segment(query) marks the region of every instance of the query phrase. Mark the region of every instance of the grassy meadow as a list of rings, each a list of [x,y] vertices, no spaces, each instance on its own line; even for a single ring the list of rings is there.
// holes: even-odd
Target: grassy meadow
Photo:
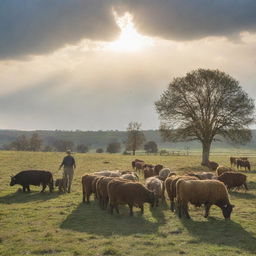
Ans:
[[[10,175],[25,169],[43,169],[52,171],[55,178],[61,177],[61,172],[56,171],[64,155],[60,153],[52,153],[10,152],[0,151],[1,162],[0,189],[0,256],[17,255],[60,255],[71,256],[86,255],[90,256],[117,255],[149,256],[162,255],[256,255],[256,249],[256,157],[250,157],[253,167],[251,173],[247,172],[249,191],[230,192],[231,202],[236,205],[229,221],[225,221],[219,208],[213,206],[208,219],[203,218],[203,208],[190,207],[191,220],[180,219],[167,208],[166,204],[152,209],[145,203],[145,213],[142,217],[136,207],[134,217],[130,217],[127,205],[120,207],[120,216],[115,213],[112,217],[108,211],[102,211],[99,207],[97,201],[92,200],[91,205],[83,204],[80,181],[82,174],[104,169],[117,170],[131,170],[131,162],[135,157],[129,156],[102,154],[75,154],[77,165],[71,194],[60,194],[56,191],[50,195],[48,188],[44,194],[39,193],[40,188],[31,186],[32,193],[23,193],[18,190],[20,186],[9,187]],[[160,163],[179,173],[190,171],[203,171],[207,169],[200,166],[200,154],[191,156],[138,156],[147,162],[154,164]],[[213,155],[211,159],[223,165],[229,165],[229,155]]]

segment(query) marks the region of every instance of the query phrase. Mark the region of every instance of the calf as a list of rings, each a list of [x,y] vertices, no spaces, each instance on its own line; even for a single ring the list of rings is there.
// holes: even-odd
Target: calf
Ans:
[[[59,187],[58,188],[59,193],[64,192],[66,192],[67,185],[67,181],[63,178],[59,179],[58,178],[55,182],[55,187]]]

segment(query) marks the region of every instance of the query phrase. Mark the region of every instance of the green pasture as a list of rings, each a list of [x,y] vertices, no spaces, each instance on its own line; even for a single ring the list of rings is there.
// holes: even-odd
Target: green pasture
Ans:
[[[109,212],[100,209],[97,201],[92,200],[90,205],[82,203],[81,182],[81,176],[85,173],[106,169],[115,170],[131,170],[131,162],[135,157],[115,154],[75,154],[77,165],[71,194],[60,194],[56,191],[50,195],[48,188],[42,195],[39,187],[31,187],[32,193],[23,193],[19,191],[19,186],[9,187],[10,175],[25,169],[39,169],[52,171],[55,178],[61,177],[61,172],[56,171],[64,155],[60,153],[52,153],[10,152],[0,151],[0,158],[1,163],[0,172],[0,256],[18,255],[41,255],[76,256],[81,255],[90,256],[123,255],[141,256],[184,255],[256,255],[256,157],[251,153],[250,160],[254,169],[249,173],[247,171],[249,191],[230,192],[231,202],[236,205],[229,221],[224,221],[220,208],[212,207],[209,218],[204,220],[203,209],[190,206],[191,220],[180,219],[168,209],[167,205],[160,205],[160,207],[151,209],[149,205],[145,205],[145,213],[142,217],[139,209],[135,209],[134,217],[130,217],[127,205],[120,207],[120,215],[115,214],[111,216]],[[189,171],[203,171],[208,170],[200,165],[201,155],[197,154],[192,156],[140,156],[145,162],[155,164],[160,163],[178,173]],[[229,157],[232,153],[218,155],[213,153],[211,159],[223,165],[229,165]]]

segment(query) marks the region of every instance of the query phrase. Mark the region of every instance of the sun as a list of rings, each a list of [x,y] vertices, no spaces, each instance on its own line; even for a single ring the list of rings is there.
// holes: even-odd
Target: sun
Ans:
[[[114,10],[113,14],[117,25],[120,29],[120,34],[117,40],[108,44],[107,48],[114,51],[121,52],[133,52],[138,51],[144,49],[153,45],[153,39],[149,37],[139,34],[136,29],[133,20],[133,16],[128,12],[127,12],[122,16],[118,16],[118,15]]]

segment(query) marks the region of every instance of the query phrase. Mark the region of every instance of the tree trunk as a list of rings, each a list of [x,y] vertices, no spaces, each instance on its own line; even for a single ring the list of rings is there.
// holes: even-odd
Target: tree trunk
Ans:
[[[135,149],[133,149],[133,155],[135,155]]]
[[[202,161],[201,165],[206,166],[207,166],[207,165],[209,161],[209,157],[210,153],[211,143],[209,142],[205,143],[202,143],[203,150],[202,155]]]

